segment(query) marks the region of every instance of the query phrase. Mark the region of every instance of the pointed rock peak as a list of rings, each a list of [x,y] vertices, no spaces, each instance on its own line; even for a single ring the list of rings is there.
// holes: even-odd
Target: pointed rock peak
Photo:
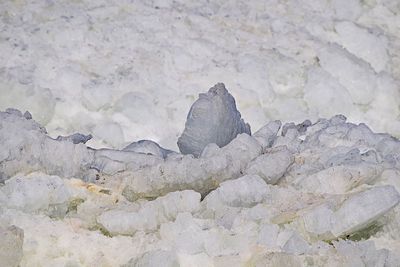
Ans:
[[[198,99],[192,105],[187,117],[184,131],[178,140],[178,146],[182,154],[193,154],[196,158],[200,155],[205,146],[211,143],[214,143],[221,147],[225,146],[239,134],[244,133],[251,134],[250,128],[249,124],[245,123],[236,107],[235,100],[225,87],[224,83],[217,83],[214,87],[210,88],[208,92],[200,94]]]

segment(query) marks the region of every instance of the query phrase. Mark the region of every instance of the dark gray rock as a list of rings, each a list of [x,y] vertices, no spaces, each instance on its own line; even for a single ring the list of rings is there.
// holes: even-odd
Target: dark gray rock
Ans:
[[[24,119],[31,120],[32,118],[32,116],[30,112],[29,111],[25,111],[24,115],[22,115],[26,118]]]
[[[86,135],[79,133],[74,133],[74,134],[67,136],[59,136],[55,139],[58,141],[68,141],[74,143],[72,144],[77,144],[81,143],[85,144],[88,141],[92,139],[92,134]]]
[[[178,146],[182,154],[192,154],[198,158],[205,146],[211,143],[214,143],[221,147],[225,146],[236,137],[239,133],[251,133],[249,124],[245,123],[236,107],[235,101],[232,95],[228,92],[223,83],[218,83],[205,94],[200,94],[199,97],[192,106],[187,117],[184,131],[178,140]]]

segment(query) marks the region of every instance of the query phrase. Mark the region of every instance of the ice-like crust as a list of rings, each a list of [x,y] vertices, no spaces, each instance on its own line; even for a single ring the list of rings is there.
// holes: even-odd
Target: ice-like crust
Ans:
[[[219,83],[209,89],[207,93],[199,95],[199,99],[193,104],[188,114],[184,130],[178,141],[178,146],[182,154],[191,154],[198,158],[206,145],[214,143],[221,147],[225,146],[239,134],[244,133],[250,134],[250,126],[244,122],[239,111],[236,108],[235,100],[229,93],[223,83]]]
[[[335,24],[335,29],[338,34],[338,42],[346,49],[350,52],[369,63],[373,69],[377,72],[382,71],[385,67],[389,59],[387,52],[387,38],[383,36],[377,36],[367,30],[367,29],[360,27],[356,24],[349,21],[342,21]]]
[[[143,197],[154,197],[165,194],[172,191],[179,190],[192,189],[204,194],[217,187],[219,183],[229,179],[237,178],[243,174],[247,164],[261,154],[262,148],[256,139],[246,134],[240,134],[231,142],[226,146],[220,149],[214,156],[196,159],[191,155],[186,155],[176,158],[167,159],[165,161],[146,168],[142,168],[136,171],[126,175],[125,184],[123,195],[130,199],[135,199]]]
[[[284,175],[289,167],[294,161],[294,157],[291,151],[289,151],[285,145],[281,147],[277,147],[268,151],[264,154],[258,157],[250,163],[245,171],[246,174],[254,174],[258,175],[265,180],[268,184],[276,184],[280,178]]]
[[[110,210],[106,211],[99,216],[97,220],[106,230],[112,234],[132,234],[138,231],[155,231],[161,224],[175,219],[178,214],[182,212],[195,212],[200,206],[200,199],[201,197],[199,193],[188,190],[186,191],[180,191],[167,194],[166,196],[160,197],[155,200],[145,203],[137,212],[133,212],[121,210]]]
[[[142,168],[152,166],[158,163],[163,162],[163,159],[157,156],[148,154],[138,153],[130,151],[122,151],[110,149],[101,149],[97,150],[94,150],[94,160],[90,166],[91,169],[93,169],[102,174],[111,175],[126,171],[134,171],[139,170]]]
[[[397,265],[399,258],[399,194],[400,142],[389,135],[373,133],[366,125],[348,123],[342,114],[312,123],[307,120],[299,124],[286,122],[282,128],[279,120],[270,122],[253,135],[240,134],[223,148],[212,142],[206,146],[199,157],[166,152],[158,144],[148,141],[137,142],[123,150],[103,149],[92,149],[81,143],[75,145],[73,140],[55,140],[47,136],[45,129],[16,109],[0,113],[1,137],[0,163],[4,184],[0,186],[0,224],[4,228],[13,225],[23,230],[24,235],[7,242],[10,254],[15,253],[11,260],[2,254],[12,264],[44,266],[75,265],[95,266],[100,263],[109,266],[159,265],[161,257],[166,265],[201,266],[270,264],[308,266],[311,260],[317,266]]]
[[[305,230],[309,233],[314,237],[318,239],[328,239],[332,237],[331,231],[332,227],[332,221],[334,210],[334,203],[327,202],[314,208],[302,215],[302,219],[304,223]]]
[[[93,180],[90,170],[106,174],[113,174],[128,170],[135,170],[163,161],[159,157],[130,151],[123,151],[108,149],[103,149],[95,150],[85,146],[84,143],[91,138],[91,135],[74,134],[70,136],[53,139],[48,136],[45,129],[31,119],[26,119],[19,110],[10,109],[6,112],[0,112],[0,141],[2,145],[0,152],[0,181],[6,180],[20,172],[28,173],[35,171],[41,171],[48,174],[64,177],[76,177]],[[164,150],[160,151],[166,155],[171,151]]]
[[[24,232],[23,230],[13,225],[12,226],[6,227],[0,226],[0,262],[1,266],[14,267],[19,267],[23,256],[23,252]]]
[[[304,222],[305,229],[314,237],[321,239],[329,239],[343,237],[354,233],[365,228],[370,225],[384,214],[393,209],[400,201],[400,195],[392,185],[374,187],[365,191],[354,194],[350,194],[348,198],[340,204],[335,201],[328,201],[306,212],[301,217]]]
[[[0,195],[2,206],[18,209],[29,212],[40,210],[49,210],[50,205],[54,207],[58,205],[65,204],[70,199],[71,194],[61,178],[57,176],[51,176],[39,173],[34,173],[26,176],[16,176],[6,181],[4,186],[0,188]]]
[[[123,250],[120,248],[131,246],[133,242],[144,242],[144,247],[148,247],[146,242],[150,243],[151,239],[138,237],[135,241],[130,237],[119,237],[109,238],[97,231],[90,230],[83,228],[80,220],[75,218],[68,218],[65,220],[54,220],[41,214],[29,213],[25,213],[12,209],[8,209],[0,214],[0,221],[8,222],[24,230],[23,257],[20,266],[56,266],[59,264],[64,265],[68,263],[78,266],[83,264],[89,266],[96,266],[100,260],[102,264],[110,266],[118,266],[129,261],[130,258],[139,256],[142,252],[131,247],[133,250]],[[55,253],[51,256],[48,254],[50,250]],[[67,255],[62,252],[68,251]]]
[[[310,249],[310,245],[296,232],[295,231],[291,232],[287,232],[290,234],[289,237],[282,247],[282,251],[288,253],[296,255],[309,253]]]
[[[25,19],[4,14],[1,48],[3,52],[0,61],[1,92],[0,109],[14,107],[30,111],[35,119],[42,123],[53,133],[67,135],[72,132],[91,132],[97,141],[102,138],[104,142],[91,141],[90,145],[122,147],[132,140],[154,138],[167,147],[175,149],[176,137],[182,130],[188,108],[201,89],[209,83],[223,79],[228,82],[243,117],[256,129],[269,119],[278,118],[287,121],[300,121],[304,118],[328,117],[339,111],[347,114],[352,121],[363,121],[377,131],[386,132],[399,136],[400,130],[397,83],[400,77],[398,11],[396,0],[373,1],[343,0],[304,1],[291,0],[263,6],[256,0],[241,3],[220,1],[209,6],[205,0],[177,2],[166,1],[140,2],[136,4],[121,2],[104,4],[95,12],[95,4],[90,1],[82,1],[72,4],[66,0],[58,5],[30,3],[21,6],[18,2],[3,1],[0,9],[19,14]],[[348,54],[350,64],[338,59],[341,53],[332,52],[334,60],[329,59],[322,50],[336,44]],[[365,97],[373,100],[370,105],[358,105],[358,87],[353,85],[365,82]],[[318,80],[308,78],[315,67],[323,70],[327,75]],[[367,70],[372,70],[371,78],[362,74]],[[132,13],[132,17],[122,15],[115,11]],[[29,17],[32,12],[44,15],[39,17]],[[312,86],[313,81],[319,82],[318,90]],[[348,75],[340,75],[334,66]],[[314,91],[318,95],[309,99]],[[67,22],[70,27],[62,28]],[[191,22],[182,19],[181,14]],[[20,28],[22,22],[26,27]],[[113,124],[115,131],[110,129]],[[152,32],[161,34],[146,34]]]
[[[348,89],[348,91],[354,103],[361,104],[368,104],[373,100],[374,92],[376,85],[376,78],[372,69],[366,62],[358,58],[343,48],[337,45],[331,45],[324,48],[319,52],[318,56],[320,60],[320,65],[335,78]]]
[[[85,145],[81,144],[76,145],[68,141],[60,141],[54,140],[46,135],[46,130],[33,120],[27,119],[20,114],[7,112],[0,112],[0,142],[2,148],[0,152],[0,181],[4,181],[19,172],[23,172],[28,173],[34,171],[42,171],[48,174],[52,174],[59,175],[63,177],[83,176],[93,159],[93,153]]]
[[[399,260],[399,255],[395,255],[386,249],[377,249],[373,241],[367,241],[353,242],[349,240],[343,240],[339,239],[338,241],[334,241],[333,244],[338,254],[342,255],[345,266],[355,266],[359,265],[368,266],[395,266],[399,264],[395,262]]]
[[[357,165],[345,165],[330,167],[319,172],[310,175],[298,182],[299,186],[304,190],[310,192],[337,194],[343,194],[360,185],[373,182],[381,173],[382,169],[379,165],[372,163],[361,162]]]
[[[251,207],[265,200],[269,192],[269,188],[267,184],[261,178],[256,175],[247,175],[240,178],[223,182],[217,189],[208,194],[204,201],[205,204],[209,210],[216,210],[222,208],[219,206],[244,207]]]

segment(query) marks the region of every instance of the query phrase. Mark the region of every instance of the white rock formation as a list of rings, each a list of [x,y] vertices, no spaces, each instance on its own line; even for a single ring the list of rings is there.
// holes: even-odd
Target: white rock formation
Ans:
[[[208,143],[198,158],[164,150],[156,142],[140,141],[127,146],[124,150],[96,149],[85,146],[82,136],[51,139],[40,125],[30,116],[15,109],[0,113],[0,164],[3,183],[0,187],[0,230],[2,251],[0,261],[8,266],[160,266],[226,266],[242,265],[314,266],[397,266],[400,259],[400,212],[399,205],[400,141],[387,134],[376,134],[364,124],[348,123],[342,114],[313,123],[307,119],[301,123],[286,123],[281,127],[281,121],[272,121],[264,126],[252,136],[242,132],[221,149],[216,143]]]
[[[256,139],[246,134],[240,134],[231,142],[226,146],[220,149],[213,156],[197,159],[190,155],[186,155],[168,159],[158,164],[149,167],[143,168],[131,173],[124,175],[124,182],[126,185],[124,189],[123,195],[130,199],[135,199],[143,197],[155,197],[176,190],[192,189],[204,194],[217,187],[223,181],[241,176],[244,172],[248,163],[260,155],[262,148]]]
[[[214,266],[399,266],[400,258],[400,141],[393,137],[400,137],[400,6],[398,0],[213,0],[192,0],[112,1],[84,0],[30,1],[0,1],[0,111],[0,141],[0,266],[42,267],[185,266],[195,267]],[[223,80],[235,100],[222,89],[201,96],[192,115],[200,112],[204,121],[191,122],[180,143],[196,156],[173,153],[168,149],[178,151],[177,140],[183,130],[188,111],[200,92]],[[253,130],[261,129],[251,136],[244,121],[249,122]]]
[[[364,228],[376,220],[396,206],[400,201],[400,196],[393,186],[385,186],[381,187],[375,187],[371,189],[352,196],[341,205],[340,208],[335,211],[333,219],[332,231],[333,235],[337,237],[353,233]]]
[[[224,206],[239,207],[251,207],[258,203],[263,202],[267,198],[269,191],[269,187],[261,178],[256,175],[247,175],[236,179],[223,182],[217,189],[208,194],[204,200],[207,209],[211,210],[215,210],[219,209]]]
[[[150,201],[141,206],[138,210],[133,212],[124,210],[113,209],[103,212],[96,220],[110,233],[114,235],[119,234],[131,235],[138,231],[155,231],[161,224],[175,219],[178,214],[182,212],[194,212],[198,210],[200,206],[200,194],[196,192],[187,190],[188,191],[179,191],[170,193],[165,196],[157,198],[156,200]]]
[[[22,114],[18,114],[10,112],[0,112],[0,140],[2,144],[2,148],[0,154],[0,180],[3,181],[20,172],[28,173],[34,171],[42,171],[48,174],[53,174],[68,177],[83,175],[93,160],[93,153],[83,144],[74,144],[66,140],[58,141],[53,139],[46,135],[46,130],[33,120],[25,118]]]
[[[371,183],[378,178],[381,173],[382,168],[378,165],[373,163],[367,163],[362,161],[357,165],[345,165],[330,167],[318,172],[305,177],[298,182],[300,187],[304,190],[310,192],[336,194],[343,194],[360,185]]]
[[[49,210],[51,207],[56,208],[64,204],[66,209],[67,203],[72,197],[72,195],[68,188],[60,177],[56,176],[51,176],[40,173],[34,173],[26,176],[16,176],[6,181],[4,186],[0,190],[2,206],[22,210],[28,212],[32,212],[40,210]]]
[[[359,193],[349,195],[347,199],[340,203],[329,201],[312,209],[301,216],[305,226],[305,230],[314,236],[320,239],[329,239],[341,237],[345,237],[366,228],[375,222],[385,214],[396,206],[400,201],[400,196],[393,186],[378,186]]]
[[[294,161],[294,157],[291,151],[289,151],[285,145],[281,147],[276,147],[268,151],[251,162],[249,164],[245,172],[247,174],[254,174],[258,175],[265,180],[268,184],[276,184],[280,178],[284,175],[289,167]]]

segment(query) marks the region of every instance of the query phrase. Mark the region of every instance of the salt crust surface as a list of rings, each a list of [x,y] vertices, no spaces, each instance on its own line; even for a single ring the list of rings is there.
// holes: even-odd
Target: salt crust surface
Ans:
[[[6,266],[327,266],[398,266],[400,259],[399,159],[400,143],[390,135],[373,132],[386,132],[399,137],[400,21],[400,6],[396,0],[361,1],[357,0],[279,1],[150,1],[0,1],[0,111],[12,107],[31,111],[24,114],[15,109],[0,113],[0,182],[0,264]],[[253,135],[239,134],[226,146],[210,144],[196,157],[177,153],[176,141],[181,133],[190,106],[201,91],[220,81],[224,81],[234,97],[242,118],[251,124]],[[346,115],[351,122],[368,124],[351,124],[337,112]],[[123,149],[92,149],[87,146]],[[283,124],[275,118],[295,123]]]
[[[0,1],[0,111],[12,107],[30,111],[36,120],[46,127],[51,136],[66,135],[76,132],[90,133],[95,137],[88,143],[93,147],[109,147],[121,149],[135,140],[150,139],[169,149],[177,150],[176,140],[181,133],[190,105],[203,89],[224,80],[236,100],[243,117],[255,129],[276,118],[299,123],[305,118],[330,117],[339,113],[346,115],[351,121],[367,123],[374,131],[400,136],[399,108],[400,50],[400,8],[397,0],[318,0],[306,1],[290,0],[210,1],[173,0],[133,1],[129,0],[39,1]]]
[[[4,184],[0,188],[0,262],[9,266],[268,266],[398,266],[400,251],[400,193],[400,153],[400,141],[387,134],[375,134],[364,124],[348,123],[343,115],[296,124],[271,121],[252,135],[240,134],[223,148],[210,143],[198,158],[173,152],[168,152],[153,142],[136,142],[126,150],[93,149],[70,138],[53,139],[46,134],[46,130],[31,117],[11,109],[0,113],[0,141],[2,145],[0,161],[0,177]]]

